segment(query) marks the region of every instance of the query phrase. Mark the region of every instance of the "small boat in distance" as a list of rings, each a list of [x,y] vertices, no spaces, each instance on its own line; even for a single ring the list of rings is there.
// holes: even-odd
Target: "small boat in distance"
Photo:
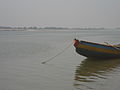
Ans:
[[[77,53],[84,56],[88,58],[92,58],[103,59],[107,59],[120,58],[120,45],[116,45],[102,44],[95,43],[81,40],[82,41],[80,41],[76,39],[74,39],[74,45]]]

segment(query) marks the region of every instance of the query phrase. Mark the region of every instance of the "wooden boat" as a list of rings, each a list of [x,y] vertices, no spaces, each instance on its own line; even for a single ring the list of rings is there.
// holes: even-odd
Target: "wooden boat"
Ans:
[[[76,39],[74,39],[74,45],[76,49],[76,52],[79,54],[89,58],[95,58],[102,59],[100,58],[104,59],[119,58],[120,58],[120,45],[115,45],[101,44],[91,42],[85,41],[80,41]]]

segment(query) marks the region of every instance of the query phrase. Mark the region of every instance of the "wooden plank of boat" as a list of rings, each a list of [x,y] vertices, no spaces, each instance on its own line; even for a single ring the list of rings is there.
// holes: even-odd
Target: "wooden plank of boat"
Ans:
[[[76,52],[79,54],[89,58],[100,58],[98,59],[102,58],[106,59],[113,58],[120,58],[120,47],[116,45],[117,46],[113,45],[115,46],[111,45],[108,45],[95,43],[86,41],[80,41],[76,39],[74,41],[74,45],[76,49]]]

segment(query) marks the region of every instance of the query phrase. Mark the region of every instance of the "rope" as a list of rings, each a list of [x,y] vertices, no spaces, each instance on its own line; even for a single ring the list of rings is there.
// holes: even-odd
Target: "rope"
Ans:
[[[44,64],[52,60],[63,53],[69,48],[70,48],[70,46],[74,43],[70,43],[66,48],[54,56],[47,60],[43,62],[40,63]]]

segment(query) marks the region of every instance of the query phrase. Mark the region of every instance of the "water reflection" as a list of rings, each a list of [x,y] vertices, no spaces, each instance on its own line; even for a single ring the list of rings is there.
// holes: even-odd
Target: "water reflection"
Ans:
[[[89,84],[92,83],[99,81],[101,79],[107,79],[107,78],[110,74],[115,72],[116,71],[116,67],[117,69],[120,65],[120,59],[116,59],[112,60],[113,59],[109,60],[101,60],[85,59],[85,61],[84,59],[78,67],[77,65],[77,68],[75,72],[75,81],[74,86],[84,86],[90,89],[92,89],[92,88],[87,86],[88,84],[89,82]]]

